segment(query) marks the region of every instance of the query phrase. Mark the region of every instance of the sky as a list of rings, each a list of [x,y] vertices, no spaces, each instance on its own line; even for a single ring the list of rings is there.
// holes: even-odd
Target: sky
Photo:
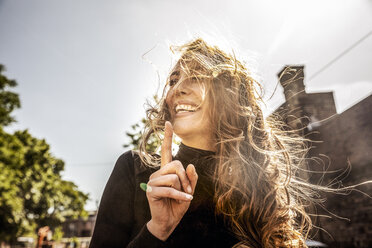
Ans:
[[[281,87],[274,91],[277,81],[277,73],[287,64],[305,64],[305,83],[307,92],[318,92],[333,91],[339,114],[372,93],[372,0],[315,0],[311,1],[297,0],[265,0],[259,1],[245,0],[215,1],[197,0],[180,1],[174,0],[160,0],[156,1],[142,0],[131,1],[127,0],[67,0],[61,1],[39,0],[0,0],[0,63],[7,67],[6,76],[17,81],[19,86],[12,90],[20,94],[22,108],[14,112],[17,122],[5,129],[10,132],[27,128],[33,136],[45,139],[50,144],[53,155],[64,160],[66,164],[63,178],[75,182],[83,192],[89,193],[90,199],[86,206],[87,210],[94,210],[117,158],[126,150],[122,145],[128,141],[125,133],[145,115],[145,103],[163,86],[167,74],[174,63],[174,58],[168,47],[173,44],[181,44],[196,37],[201,37],[229,52],[233,51],[238,57],[246,62],[264,87],[266,104],[264,111],[268,114],[285,101]],[[319,74],[316,73],[346,50],[347,52]],[[366,38],[355,46],[356,42],[369,34]]]

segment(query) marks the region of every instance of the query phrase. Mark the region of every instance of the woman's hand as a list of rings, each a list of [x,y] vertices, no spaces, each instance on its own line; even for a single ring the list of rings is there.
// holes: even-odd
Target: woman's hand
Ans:
[[[187,166],[186,171],[180,161],[172,161],[172,143],[173,129],[170,122],[166,122],[164,138],[161,149],[161,168],[150,176],[146,193],[150,208],[152,218],[147,224],[147,228],[153,235],[162,240],[166,240],[177,226],[186,212],[190,205],[197,181],[198,177],[194,166],[191,164]]]

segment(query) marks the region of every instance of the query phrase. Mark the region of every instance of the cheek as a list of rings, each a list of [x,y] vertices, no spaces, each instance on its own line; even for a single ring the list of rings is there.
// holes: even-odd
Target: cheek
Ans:
[[[199,100],[200,101],[204,101],[208,100],[206,98],[206,89],[204,84],[200,85],[196,84],[193,84],[193,88],[192,89],[194,93],[195,91],[195,94]]]
[[[204,126],[206,126],[210,128],[212,127],[212,122],[209,111],[207,110],[203,112],[202,121]]]
[[[220,112],[212,110],[213,106],[211,103],[211,99],[207,98],[205,100],[205,105],[203,113],[203,119],[206,124],[209,128],[211,130],[215,130],[215,125],[217,120],[214,119],[218,116],[215,115],[219,113]]]

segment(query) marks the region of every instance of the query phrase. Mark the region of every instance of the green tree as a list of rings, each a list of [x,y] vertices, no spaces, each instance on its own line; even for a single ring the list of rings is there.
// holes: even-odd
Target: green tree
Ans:
[[[17,237],[21,235],[25,235],[34,233],[36,228],[42,226],[47,225],[52,228],[58,226],[67,218],[74,218],[87,215],[84,208],[88,195],[81,192],[74,183],[62,179],[61,174],[64,168],[64,162],[54,157],[50,152],[50,146],[46,143],[44,139],[38,139],[31,136],[27,130],[23,131],[17,131],[13,135],[5,132],[0,127],[0,236],[0,240],[11,242]]]
[[[13,105],[11,104],[12,100],[5,101],[1,100],[0,108],[5,109],[0,111],[0,120],[2,120],[0,128],[0,241],[14,242],[17,237],[24,235],[30,235],[35,234],[36,228],[47,225],[53,228],[58,226],[67,218],[75,218],[88,215],[83,208],[89,196],[78,190],[77,186],[73,183],[62,179],[61,173],[64,169],[64,162],[51,154],[50,147],[44,139],[39,139],[32,136],[27,130],[21,131],[17,131],[12,134],[5,132],[2,126],[10,124],[14,119],[11,115],[11,110],[18,106],[19,108],[19,100],[17,94],[5,91],[3,86],[1,93],[4,95],[13,95]],[[8,80],[5,76],[1,76],[2,85],[14,87],[16,84],[14,80]],[[11,84],[2,82],[12,82]]]
[[[132,131],[126,132],[127,137],[129,138],[129,142],[128,142],[123,145],[125,148],[129,148],[134,150],[138,150],[139,149],[139,145],[142,138],[142,132],[148,121],[144,118],[142,118],[139,122],[131,126]],[[161,146],[162,138],[155,135],[151,135],[146,145],[146,150],[150,152],[156,152],[159,147]],[[176,146],[180,145],[180,140],[175,134],[173,137],[173,142]],[[176,147],[172,147],[173,153],[176,149]],[[160,136],[164,135],[161,131]]]
[[[148,120],[146,118],[142,118],[139,122],[131,126],[132,131],[130,131],[126,132],[127,137],[129,138],[129,142],[126,143],[122,146],[126,148],[128,147],[131,149],[135,150],[139,150],[139,146],[143,135],[143,131],[148,124]],[[147,142],[146,146],[146,150],[150,152],[156,152],[157,148],[160,147],[161,143],[161,139],[157,136],[153,134],[154,135],[151,135]],[[157,95],[154,95],[152,99],[153,103],[149,105],[158,105],[159,103],[159,99]]]
[[[148,121],[144,118],[142,118],[139,122],[131,126],[132,130],[131,132],[125,132],[129,139],[129,142],[123,145],[125,148],[129,147],[130,149],[137,150],[139,149],[140,142],[142,138],[142,131],[146,125]],[[157,148],[160,144],[160,140],[154,135],[152,135],[148,141],[146,145],[146,149],[151,152],[155,152]]]
[[[15,109],[20,107],[21,106],[18,94],[10,91],[9,92],[8,88],[15,87],[17,84],[15,80],[11,80],[9,79],[4,75],[3,74],[5,70],[4,66],[0,64],[0,126],[6,126],[15,121],[14,117],[11,116],[11,112]]]

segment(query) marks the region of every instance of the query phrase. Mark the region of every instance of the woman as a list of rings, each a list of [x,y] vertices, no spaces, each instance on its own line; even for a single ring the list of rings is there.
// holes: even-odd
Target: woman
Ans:
[[[118,160],[105,189],[99,209],[95,228],[90,247],[285,247],[306,247],[304,240],[311,222],[304,210],[304,205],[308,203],[312,194],[312,187],[295,177],[295,171],[303,162],[304,150],[301,139],[279,130],[273,120],[269,121],[264,119],[259,105],[261,100],[257,93],[260,86],[251,76],[246,67],[233,56],[227,54],[216,47],[210,46],[200,38],[176,48],[181,56],[171,73],[158,106],[148,110],[148,124],[138,153],[126,152]],[[146,151],[146,144],[152,135],[159,136],[164,130],[164,136],[160,156]],[[173,131],[182,141],[177,154],[173,159],[171,149]],[[142,182],[147,182],[146,194],[140,187]]]

